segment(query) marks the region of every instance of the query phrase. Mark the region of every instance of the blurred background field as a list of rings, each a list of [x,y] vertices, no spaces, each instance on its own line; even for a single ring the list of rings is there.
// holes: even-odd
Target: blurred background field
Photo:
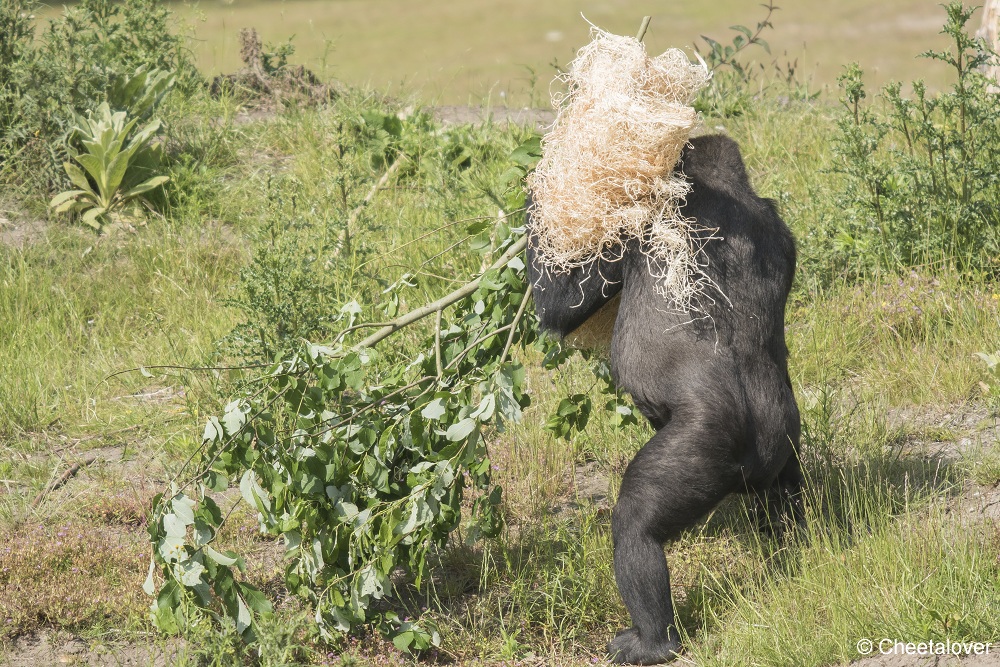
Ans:
[[[587,38],[588,25],[583,17],[599,27],[620,34],[632,34],[643,14],[654,17],[646,42],[654,54],[672,46],[689,49],[700,34],[728,41],[731,24],[753,26],[766,14],[757,0],[722,0],[714,2],[684,2],[604,0],[483,0],[414,2],[410,0],[209,0],[197,3],[167,3],[178,19],[178,30],[192,30],[197,66],[206,75],[234,72],[240,65],[238,32],[243,27],[255,27],[264,41],[277,45],[291,38],[296,50],[294,62],[304,64],[325,79],[333,76],[349,85],[369,86],[425,103],[548,107],[548,84],[554,74],[553,61],[565,65]],[[932,0],[844,0],[840,2],[788,0],[773,14],[774,29],[763,36],[771,45],[771,58],[762,52],[754,57],[767,68],[797,63],[797,78],[811,81],[814,88],[834,87],[844,64],[857,60],[868,74],[868,83],[879,86],[891,80],[925,79],[932,89],[948,84],[947,68],[915,59],[915,55],[930,48],[941,49],[948,43],[941,34],[941,8]],[[65,3],[50,2],[41,17],[56,16]],[[978,26],[978,12],[971,23]]]

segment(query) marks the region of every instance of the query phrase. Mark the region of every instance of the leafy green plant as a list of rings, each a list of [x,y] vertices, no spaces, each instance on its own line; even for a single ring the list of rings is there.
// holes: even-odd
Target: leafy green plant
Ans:
[[[224,347],[249,363],[268,362],[298,347],[303,339],[320,340],[330,334],[335,322],[337,274],[324,268],[333,258],[333,246],[329,242],[317,246],[311,229],[317,224],[299,212],[282,205],[284,197],[276,197],[269,203],[276,209],[264,211],[268,218],[264,242],[258,245],[249,264],[242,269],[235,293],[226,303],[241,313],[241,320],[223,341]],[[280,222],[276,217],[287,211],[286,218]]]
[[[505,195],[508,217],[474,221],[466,229],[473,252],[497,258],[476,280],[423,307],[399,316],[403,295],[419,286],[416,277],[406,274],[382,292],[379,309],[392,321],[368,324],[359,320],[364,308],[352,299],[333,309],[333,341],[327,345],[302,344],[286,353],[228,404],[223,415],[209,419],[203,438],[202,465],[189,488],[174,488],[158,500],[149,529],[155,552],[150,577],[158,570],[165,580],[152,610],[157,626],[168,631],[187,626],[198,609],[232,619],[243,638],[252,639],[257,618],[268,613],[256,590],[236,582],[232,568],[241,564],[236,554],[221,554],[210,547],[224,520],[209,493],[239,478],[243,498],[257,513],[263,531],[283,538],[288,558],[284,581],[290,592],[310,602],[321,634],[329,639],[365,624],[375,624],[401,650],[420,651],[440,643],[431,621],[402,619],[378,601],[393,596],[393,573],[403,566],[418,587],[429,571],[430,557],[459,525],[471,489],[471,518],[464,531],[467,542],[497,535],[503,525],[502,490],[493,484],[487,437],[518,421],[529,402],[525,370],[514,354],[517,350],[536,343],[552,370],[571,354],[546,337],[538,340],[522,252],[526,243],[524,228],[510,226],[524,208],[524,194],[519,183]],[[547,428],[564,437],[586,426],[591,399],[576,395],[559,408]],[[381,340],[421,321],[433,320],[433,326],[411,332],[417,339],[388,349],[375,347]],[[635,420],[635,413],[609,384],[609,406],[623,424]],[[537,140],[530,139],[514,152],[518,166],[528,169]],[[373,326],[379,330],[354,344],[348,342]],[[599,364],[598,379],[610,384],[610,371]]]
[[[511,160],[514,164],[507,169],[500,178],[500,184],[508,187],[523,180],[542,157],[541,136],[536,134],[531,136],[519,145],[511,154]]]
[[[904,97],[900,82],[883,87],[878,105],[867,106],[861,70],[855,63],[840,77],[844,112],[838,122],[839,133],[834,142],[835,172],[845,177],[841,203],[848,216],[837,237],[837,245],[860,269],[908,267],[927,263],[952,263],[963,269],[979,270],[994,265],[1000,251],[1000,103],[979,68],[994,56],[982,42],[969,36],[964,27],[974,11],[954,1],[946,6],[947,20],[942,31],[954,42],[951,51],[927,51],[921,56],[947,64],[957,75],[951,90],[932,95],[920,80],[913,83],[913,98]]]
[[[289,561],[284,577],[289,590],[312,602],[321,631],[328,636],[376,620],[402,649],[423,649],[439,642],[433,627],[374,612],[374,601],[392,594],[391,574],[402,564],[420,581],[427,574],[429,554],[459,525],[466,486],[476,489],[468,538],[496,535],[501,526],[500,489],[492,485],[484,432],[517,420],[527,403],[524,369],[511,357],[512,345],[534,339],[533,321],[526,314],[528,290],[523,262],[517,256],[519,234],[509,229],[499,231],[496,249],[504,254],[446,314],[447,299],[426,310],[436,321],[416,359],[380,354],[372,347],[385,331],[350,346],[341,341],[361,325],[356,322],[359,305],[347,302],[339,311],[344,332],[333,346],[310,345],[281,360],[206,426],[204,458],[210,467],[200,472],[194,496],[181,491],[159,503],[151,527],[156,562],[167,581],[153,607],[157,626],[169,630],[177,625],[181,596],[195,606],[233,617],[241,633],[251,633],[255,591],[231,583],[231,572],[219,569],[238,563],[234,555],[217,556],[209,544],[223,521],[206,490],[225,487],[225,479],[238,477],[244,499],[258,511],[263,530],[283,536]],[[407,289],[409,282],[401,281],[393,290]]]
[[[120,77],[114,80],[107,93],[107,102],[112,109],[126,112],[128,116],[143,121],[149,118],[170,91],[174,88],[177,78],[173,72],[157,69],[151,69],[145,65],[141,65],[129,76]]]
[[[143,202],[146,194],[167,182],[170,177],[162,175],[152,175],[161,162],[162,150],[160,144],[154,143],[161,126],[160,120],[153,120],[135,131],[139,118],[127,119],[126,111],[113,112],[107,103],[102,103],[95,113],[78,119],[78,125],[71,131],[83,150],[73,158],[80,164],[64,163],[65,171],[77,189],[61,192],[49,203],[56,213],[79,213],[83,222],[98,230],[109,220],[121,216],[127,208]]]
[[[702,113],[724,117],[740,115],[748,109],[752,101],[751,83],[760,72],[750,63],[741,61],[739,57],[748,47],[756,46],[770,54],[770,46],[761,36],[764,31],[773,27],[771,17],[776,8],[772,1],[763,6],[767,13],[754,30],[742,25],[734,25],[729,28],[736,33],[730,44],[725,44],[705,35],[700,36],[706,47],[696,48],[696,52],[713,74],[712,81],[699,95],[693,106]]]
[[[157,0],[85,0],[69,5],[61,16],[48,22],[48,26],[36,35],[34,17],[30,15],[37,5],[33,0],[13,0],[0,6],[0,130],[0,163],[18,154],[14,178],[45,190],[61,189],[68,183],[62,165],[69,156],[65,138],[80,116],[108,101],[113,111],[125,110],[144,119],[146,115],[121,104],[122,96],[131,97],[130,85],[153,91],[164,82],[153,82],[154,71],[175,73],[176,85],[187,94],[199,89],[202,83],[169,10]],[[149,78],[140,85],[135,76],[142,70]]]
[[[34,33],[34,17],[31,12],[37,7],[36,3],[26,0],[12,0],[0,4],[0,168],[27,141],[30,134],[23,115],[19,113],[21,88],[18,84],[18,76],[26,54],[31,52]]]
[[[819,96],[821,91],[813,90],[809,78],[802,78],[797,60],[780,60],[776,58],[768,64],[745,58],[752,46],[761,49],[770,56],[770,45],[762,36],[768,29],[773,29],[772,16],[780,8],[769,2],[760,6],[767,12],[753,29],[743,25],[729,26],[734,34],[731,41],[727,44],[707,36],[700,36],[705,45],[694,47],[698,55],[712,73],[710,85],[703,89],[693,104],[697,110],[708,115],[729,118],[743,115],[752,109],[759,98],[766,94],[777,96],[782,103],[793,101],[815,101]]]

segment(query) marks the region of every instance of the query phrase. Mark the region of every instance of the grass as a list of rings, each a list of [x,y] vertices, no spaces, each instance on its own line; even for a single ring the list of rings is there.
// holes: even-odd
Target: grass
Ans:
[[[275,282],[273,296],[236,309],[249,274],[287,256],[284,272],[319,281],[318,313],[354,295],[368,305],[404,271],[419,267],[422,282],[406,297],[412,307],[478,269],[481,259],[463,250],[464,226],[441,223],[497,214],[485,192],[504,170],[506,155],[527,131],[503,126],[443,128],[419,113],[406,122],[417,158],[358,216],[349,254],[336,255],[332,241],[382,171],[375,143],[344,136],[344,124],[367,108],[382,109],[377,95],[357,91],[326,109],[289,109],[247,122],[236,122],[233,101],[172,100],[167,110],[175,186],[164,216],[135,231],[101,237],[55,220],[22,247],[0,246],[0,537],[0,642],[54,627],[89,637],[149,631],[141,585],[146,572],[144,508],[196,446],[206,415],[216,413],[240,375],[152,368],[157,365],[228,365],[242,349],[227,335],[240,322],[274,326],[271,307],[309,287]],[[763,99],[744,117],[706,120],[738,140],[759,193],[775,199],[800,243],[800,266],[787,314],[792,380],[803,414],[803,461],[809,479],[806,524],[801,534],[774,540],[756,533],[744,499],[733,498],[666,549],[690,661],[706,665],[831,665],[855,659],[860,638],[1000,641],[1000,535],[992,523],[957,518],[977,515],[969,491],[990,494],[1000,476],[995,438],[996,404],[979,386],[990,379],[975,352],[1000,348],[1000,285],[991,280],[924,269],[848,282],[832,271],[830,231],[843,213],[833,204],[829,141],[834,126],[832,106]],[[624,466],[649,436],[648,426],[618,430],[597,410],[587,431],[571,443],[554,439],[540,427],[565,391],[590,392],[593,376],[580,359],[550,375],[527,353],[534,403],[521,425],[490,442],[498,479],[505,488],[507,527],[501,538],[471,548],[454,539],[429,583],[418,591],[399,580],[400,604],[441,624],[445,646],[437,658],[489,665],[534,659],[569,665],[591,664],[628,617],[617,596],[611,564],[609,513]],[[328,645],[318,639],[303,605],[282,595],[276,546],[254,534],[255,518],[239,509],[224,539],[252,560],[251,578],[279,602],[277,618],[264,625],[258,664],[408,664],[413,662],[377,636],[364,635]],[[234,664],[241,656],[232,631],[194,627],[173,664]],[[387,44],[406,23],[420,36],[419,7],[384,1],[378,31]],[[315,4],[286,2],[282,21],[265,21],[266,4],[241,7],[240,21],[281,30]],[[654,23],[694,35],[700,20],[751,23],[726,4],[700,10],[712,16]],[[439,15],[441,33],[465,37],[488,53],[486,37],[457,29],[471,8],[455,6]],[[33,507],[32,500],[71,464],[93,455],[98,460]],[[348,18],[362,6],[350,0],[326,6],[349,39],[365,40]],[[952,456],[929,454],[919,442],[972,442]],[[480,14],[536,27],[512,5]],[[977,416],[973,425],[921,417],[962,410]],[[595,498],[585,488],[585,468],[607,486],[607,498]],[[909,3],[868,6],[868,25]],[[351,60],[379,72],[381,61],[356,47]],[[31,202],[6,201],[7,217],[30,216]],[[530,43],[551,56],[553,46],[523,34],[504,48]],[[231,11],[210,3],[206,15]]]
[[[297,59],[325,78],[334,77],[354,86],[371,86],[399,96],[443,104],[548,105],[548,82],[554,74],[553,59],[565,65],[587,37],[588,26],[581,14],[596,25],[619,34],[634,34],[642,15],[654,16],[646,41],[653,53],[671,47],[689,47],[702,34],[729,43],[729,25],[740,24],[753,28],[765,13],[757,3],[729,0],[711,3],[664,3],[645,0],[624,6],[590,0],[581,3],[562,0],[547,3],[491,0],[457,3],[444,0],[416,3],[405,0],[339,0],[288,0],[278,3],[261,0],[210,0],[193,5],[176,3],[176,12],[193,26],[193,48],[200,69],[207,74],[231,73],[240,67],[238,32],[243,27],[256,27],[263,39],[276,45],[293,38]],[[843,65],[855,59],[871,74],[870,83],[925,78],[932,87],[946,85],[947,71],[915,61],[914,55],[926,49],[943,47],[939,6],[920,0],[891,0],[875,3],[856,0],[834,3],[815,1],[783,4],[773,18],[775,29],[764,36],[771,44],[771,56],[763,52],[751,56],[767,67],[795,63],[800,80],[811,80],[815,89],[834,87]],[[52,15],[62,3],[54,3],[42,16]]]

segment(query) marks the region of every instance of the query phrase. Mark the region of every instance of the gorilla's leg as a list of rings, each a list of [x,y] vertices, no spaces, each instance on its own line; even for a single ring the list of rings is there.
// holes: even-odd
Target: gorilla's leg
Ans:
[[[615,574],[618,588],[631,618],[633,627],[619,634],[608,645],[609,658],[616,663],[655,664],[671,660],[680,649],[680,638],[676,627],[670,589],[669,572],[662,545],[705,515],[739,483],[739,466],[731,461],[728,433],[700,419],[686,422],[675,414],[638,453],[626,470],[612,520]]]
[[[802,495],[803,479],[797,454],[793,452],[772,485],[763,492],[755,494],[756,504],[756,523],[760,532],[781,537],[786,529],[803,525],[804,515]]]

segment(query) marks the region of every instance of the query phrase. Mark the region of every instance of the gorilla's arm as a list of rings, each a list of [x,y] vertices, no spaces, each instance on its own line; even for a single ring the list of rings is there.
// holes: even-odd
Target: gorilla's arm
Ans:
[[[528,227],[527,266],[529,279],[533,287],[533,295],[541,328],[563,338],[576,329],[621,291],[622,262],[599,258],[582,267],[566,272],[558,272],[544,266],[540,260],[537,252],[538,238],[532,229],[531,217],[532,203],[529,195],[528,202]]]

